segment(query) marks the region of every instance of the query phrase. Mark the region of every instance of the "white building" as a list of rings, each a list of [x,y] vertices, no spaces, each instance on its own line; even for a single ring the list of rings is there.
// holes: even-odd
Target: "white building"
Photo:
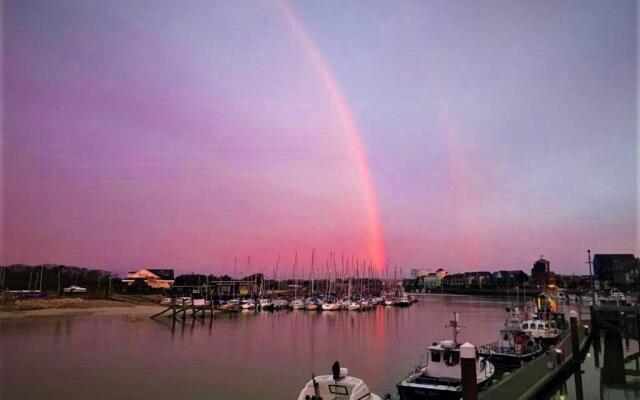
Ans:
[[[126,278],[121,281],[131,286],[136,280],[143,280],[151,289],[169,289],[174,281],[174,271],[171,269],[160,269],[144,268],[137,271],[131,271],[127,273]]]

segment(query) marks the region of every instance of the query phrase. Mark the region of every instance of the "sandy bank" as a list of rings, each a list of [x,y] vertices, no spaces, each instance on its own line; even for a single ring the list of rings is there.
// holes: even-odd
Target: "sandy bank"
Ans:
[[[0,308],[0,320],[26,318],[44,317],[67,316],[100,315],[129,315],[142,316],[146,315],[151,316],[165,308],[159,305],[136,305],[124,303],[119,301],[101,300],[91,300],[78,303],[73,303],[66,306],[62,306],[46,308],[27,309],[13,308]]]

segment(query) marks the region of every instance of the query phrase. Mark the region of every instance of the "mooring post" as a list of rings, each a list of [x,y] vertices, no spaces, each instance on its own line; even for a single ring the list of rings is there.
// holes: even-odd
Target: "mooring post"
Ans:
[[[467,342],[460,346],[461,366],[462,388],[463,400],[478,400],[478,394],[476,370],[476,349],[474,345]]]
[[[570,311],[570,328],[571,340],[573,359],[573,364],[580,364],[579,349],[578,321],[577,318],[578,316],[576,311]]]

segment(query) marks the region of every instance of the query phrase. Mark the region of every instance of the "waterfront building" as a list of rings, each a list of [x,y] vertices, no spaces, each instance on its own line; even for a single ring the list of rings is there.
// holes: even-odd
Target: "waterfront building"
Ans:
[[[428,275],[421,277],[422,287],[426,289],[431,289],[440,288],[442,285],[442,279],[447,275],[447,271],[439,267],[434,273],[429,273]]]
[[[127,273],[126,278],[121,281],[131,288],[144,288],[145,286],[150,289],[170,289],[174,282],[174,273],[173,269],[160,269],[144,268],[137,271],[131,271]]]
[[[555,275],[550,269],[550,262],[541,256],[533,265],[531,272],[531,282],[535,287],[542,288],[547,287],[551,285],[555,285]]]
[[[634,277],[637,273],[638,267],[636,257],[632,254],[595,254],[593,261],[594,275],[595,279],[600,283],[600,287],[617,286],[624,286],[632,283]]]
[[[410,279],[418,279],[422,277],[427,276],[430,272],[431,271],[427,268],[414,268],[410,270]]]
[[[528,281],[528,276],[524,271],[520,270],[501,270],[492,273],[491,280],[491,286],[498,288],[509,288],[518,286],[522,286],[524,283]]]

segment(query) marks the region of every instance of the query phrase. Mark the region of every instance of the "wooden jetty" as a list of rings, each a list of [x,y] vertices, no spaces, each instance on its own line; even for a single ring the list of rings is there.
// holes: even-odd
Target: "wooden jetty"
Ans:
[[[205,318],[208,312],[212,318],[215,310],[212,301],[208,301],[196,299],[189,303],[175,301],[178,299],[173,299],[172,303],[168,305],[166,309],[158,313],[151,316],[152,320],[165,314],[174,320],[179,319],[185,319],[189,313],[192,318]]]
[[[571,335],[570,333],[560,341],[556,347],[562,354],[562,361],[552,369],[548,364],[550,355],[543,355],[533,360],[506,377],[479,395],[479,400],[499,400],[512,399],[525,400],[534,399],[541,393],[575,367]],[[588,348],[591,331],[590,321],[579,321],[577,326],[578,350],[581,358]]]

